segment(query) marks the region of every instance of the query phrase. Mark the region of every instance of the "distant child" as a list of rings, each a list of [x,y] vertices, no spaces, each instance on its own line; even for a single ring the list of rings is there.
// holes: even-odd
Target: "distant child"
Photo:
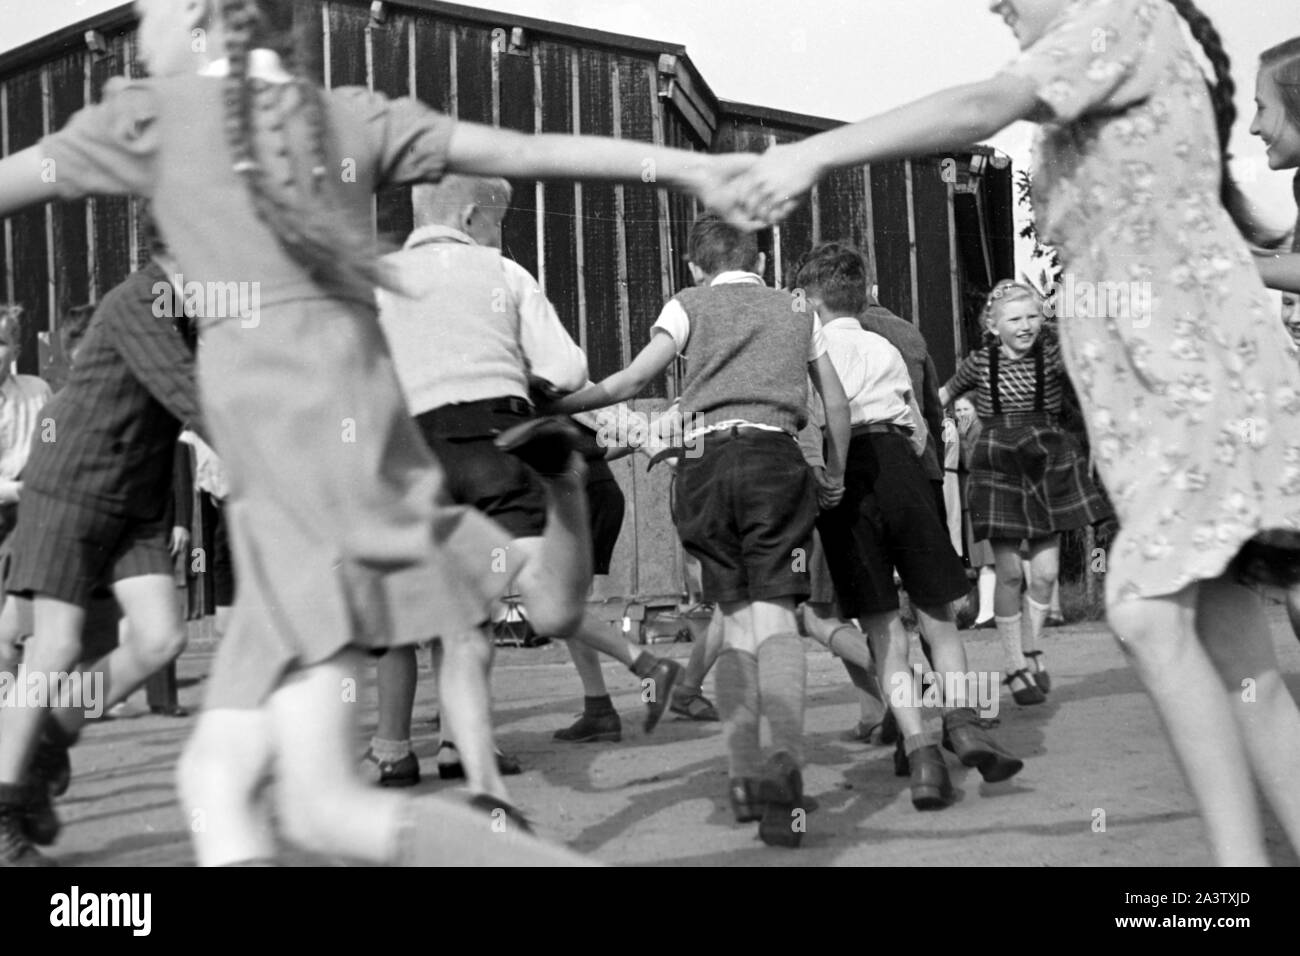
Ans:
[[[1189,0],[1002,0],[992,6],[1019,38],[1023,54],[991,79],[939,92],[898,110],[772,150],[733,186],[740,221],[778,222],[831,169],[968,147],[1022,118],[1042,123],[1035,180],[1035,213],[1043,240],[1058,248],[1066,271],[1105,290],[1149,283],[1149,307],[1125,310],[1106,295],[1081,296],[1060,322],[1062,352],[1083,407],[1093,453],[1122,528],[1108,556],[1106,584],[1109,621],[1152,699],[1204,818],[1215,859],[1226,865],[1258,865],[1267,862],[1255,791],[1257,779],[1294,847],[1300,850],[1300,713],[1281,679],[1260,597],[1242,582],[1297,580],[1300,492],[1293,424],[1300,411],[1300,360],[1280,325],[1225,202],[1233,200],[1225,159],[1235,115],[1229,62],[1213,23]],[[1185,26],[1205,52],[1216,76],[1209,83],[1183,32]],[[1253,696],[1224,692],[1252,680]]]
[[[971,463],[983,429],[973,403],[968,394],[953,401],[954,414],[958,435],[958,479],[964,553],[970,567],[978,570],[978,607],[972,626],[977,628],[994,626],[995,617],[994,604],[996,584],[995,556],[988,540],[975,539],[968,501],[968,488]]]
[[[984,310],[984,323],[991,337],[987,345],[968,356],[940,393],[945,403],[973,391],[982,427],[971,457],[966,493],[974,539],[991,543],[997,575],[994,603],[995,621],[1005,655],[1008,685],[1020,705],[1042,704],[1051,685],[1039,644],[1050,608],[1051,591],[1058,577],[1060,533],[1101,521],[1110,511],[1088,475],[1087,462],[1076,440],[1059,423],[1065,373],[1059,348],[1052,339],[1041,337],[1044,305],[1039,294],[1029,286],[1004,280],[991,291]],[[1027,540],[1030,581],[1022,602],[1024,583],[1020,547]]]
[[[362,651],[423,640],[432,619],[448,632],[477,629],[513,574],[492,570],[507,535],[473,510],[448,505],[442,476],[408,417],[375,313],[374,289],[381,279],[373,248],[373,194],[383,186],[438,180],[449,171],[522,178],[640,180],[646,161],[654,164],[659,185],[691,191],[707,205],[723,196],[721,186],[754,158],[713,156],[593,137],[525,135],[452,120],[411,99],[393,99],[356,87],[323,88],[292,73],[294,4],[255,0],[138,0],[138,48],[150,78],[109,82],[100,103],[86,107],[41,143],[0,160],[0,215],[49,200],[98,193],[144,195],[188,282],[245,288],[249,295],[202,319],[199,376],[204,414],[232,484],[227,509],[239,581],[230,627],[217,653],[204,710],[179,767],[183,801],[205,824],[192,828],[201,864],[268,858],[276,851],[263,784],[274,766],[280,822],[297,841],[317,851],[373,862],[572,863],[575,855],[524,836],[497,834],[481,812],[445,801],[412,801],[363,786],[351,755],[355,708],[339,690],[353,683]],[[4,862],[27,864],[39,856],[23,840],[6,804]]]
[[[685,549],[701,560],[704,599],[717,602],[724,617],[724,648],[717,661],[718,709],[726,726],[732,806],[738,823],[760,819],[759,835],[767,845],[799,846],[803,833],[802,762],[805,664],[795,617],[796,605],[809,594],[806,558],[819,505],[832,506],[842,498],[848,424],[846,403],[816,320],[790,294],[766,288],[761,277],[764,261],[755,238],[707,215],[693,225],[689,243],[689,266],[697,287],[680,293],[666,305],[654,327],[651,341],[626,369],[558,403],[559,411],[576,412],[631,399],[668,368],[679,353],[687,360],[680,408],[687,423],[683,444],[700,452],[682,456],[678,465],[674,520]],[[829,439],[828,464],[818,488],[794,440],[807,415],[807,378],[825,402]],[[771,725],[773,752],[765,763],[760,750],[759,719],[764,715]]]

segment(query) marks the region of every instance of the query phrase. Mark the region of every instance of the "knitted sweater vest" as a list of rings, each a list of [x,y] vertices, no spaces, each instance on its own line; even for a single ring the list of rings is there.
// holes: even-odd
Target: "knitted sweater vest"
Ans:
[[[707,426],[734,419],[778,427],[794,435],[807,421],[807,368],[813,328],[812,316],[806,311],[798,311],[792,295],[756,284],[734,283],[685,290],[676,297],[690,320],[690,332],[685,351],[686,365],[682,403],[683,413],[699,416],[695,424]]]
[[[441,406],[504,397],[527,398],[526,366],[520,342],[520,315],[508,290],[500,252],[493,248],[448,241],[423,243],[387,256],[386,263],[397,271],[412,297],[399,296],[381,290],[379,298],[381,322],[389,342],[398,377],[413,416]]]

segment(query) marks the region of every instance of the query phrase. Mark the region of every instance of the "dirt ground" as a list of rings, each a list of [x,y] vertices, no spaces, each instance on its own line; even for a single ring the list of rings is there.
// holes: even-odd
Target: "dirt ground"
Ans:
[[[668,716],[653,735],[642,734],[638,683],[614,663],[605,672],[625,729],[622,743],[573,745],[551,739],[581,708],[580,686],[563,647],[501,650],[493,679],[499,744],[522,759],[526,772],[508,780],[513,795],[543,833],[611,865],[827,865],[1202,866],[1211,862],[1193,805],[1145,695],[1111,638],[1100,625],[1073,625],[1047,631],[1045,647],[1054,686],[1047,705],[1020,709],[1003,693],[998,734],[1005,745],[1027,759],[1026,769],[1012,781],[990,786],[949,758],[958,801],[943,812],[918,813],[910,804],[905,780],[893,776],[890,749],[845,742],[839,736],[857,721],[857,706],[841,666],[823,649],[807,641],[808,683],[806,788],[821,804],[810,816],[804,846],[796,851],[766,848],[757,840],[756,827],[733,825],[725,798],[726,771],[719,723],[692,723]],[[66,866],[173,866],[193,863],[187,827],[172,784],[175,760],[194,719],[146,716],[93,723],[74,753],[74,783],[58,806],[67,826],[53,853]],[[427,777],[413,793],[448,791],[454,785],[438,781],[433,759],[438,739],[429,722],[437,706],[430,672],[422,668],[416,714],[416,749]],[[214,649],[210,641],[196,640],[181,659],[182,703],[197,709]],[[1293,694],[1300,696],[1300,650],[1279,607],[1271,610],[1279,656]],[[997,669],[1002,663],[993,630],[965,631],[972,670]],[[1298,863],[1275,820],[1266,814],[1270,852],[1276,864]],[[374,693],[367,686],[359,704],[367,733],[374,725]],[[655,650],[685,659],[690,644],[663,644]],[[316,862],[287,850],[286,862]]]

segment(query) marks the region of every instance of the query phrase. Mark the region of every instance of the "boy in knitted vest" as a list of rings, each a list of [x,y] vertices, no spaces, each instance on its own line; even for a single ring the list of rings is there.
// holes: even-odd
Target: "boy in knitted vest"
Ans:
[[[849,436],[849,408],[816,319],[800,298],[766,287],[761,276],[766,262],[755,238],[707,215],[693,225],[689,248],[690,271],[697,287],[680,292],[665,307],[653,329],[651,341],[626,369],[559,402],[557,410],[571,413],[627,400],[638,394],[681,353],[686,363],[681,402],[685,423],[673,518],[684,547],[702,563],[703,599],[716,602],[723,614],[724,648],[717,661],[718,702],[729,750],[729,793],[737,822],[760,821],[759,835],[767,845],[799,846],[805,826],[801,773],[805,666],[794,610],[809,594],[807,559],[818,508],[834,507],[841,500]],[[802,459],[795,436],[806,421],[808,379],[823,399],[827,416],[828,450],[825,474],[816,479]],[[773,751],[764,764],[759,739],[760,716],[769,718]]]

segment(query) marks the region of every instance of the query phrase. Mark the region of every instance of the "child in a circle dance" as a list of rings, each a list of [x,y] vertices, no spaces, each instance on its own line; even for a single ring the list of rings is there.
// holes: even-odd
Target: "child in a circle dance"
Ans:
[[[1151,307],[1136,314],[1108,314],[1084,296],[1061,321],[1062,352],[1085,413],[1093,452],[1121,524],[1106,574],[1109,621],[1151,696],[1204,818],[1215,859],[1226,865],[1264,864],[1267,860],[1254,787],[1257,780],[1294,846],[1300,849],[1300,715],[1280,676],[1260,596],[1242,580],[1294,580],[1294,540],[1300,525],[1300,444],[1294,423],[1300,411],[1300,364],[1253,268],[1249,251],[1225,206],[1225,152],[1235,116],[1229,64],[1213,25],[1190,0],[1003,0],[992,5],[1018,36],[1023,55],[991,79],[938,93],[901,109],[774,150],[732,185],[748,221],[778,221],[830,169],[964,147],[1024,118],[1043,123],[1035,185],[1039,232],[1060,250],[1064,266],[1082,281],[1146,285]],[[1215,70],[1209,83],[1182,32],[1184,20]]]
[[[1266,146],[1269,165],[1273,170],[1300,169],[1300,37],[1296,37],[1263,52],[1256,84],[1256,113],[1251,125],[1251,133],[1262,139]],[[1283,322],[1296,344],[1300,346],[1300,312],[1295,307],[1295,296],[1300,293],[1300,220],[1297,220],[1290,253],[1257,251],[1257,263],[1267,286],[1283,292]],[[1293,631],[1300,638],[1300,586],[1290,588],[1288,595],[1288,610]],[[1293,180],[1296,203],[1300,207],[1300,171]]]
[[[1059,567],[1060,532],[1096,522],[1107,516],[1109,509],[1087,474],[1087,464],[1076,441],[1059,424],[1065,374],[1058,345],[1042,334],[1044,302],[1034,288],[1005,280],[992,289],[984,309],[984,322],[991,337],[987,345],[968,356],[940,393],[944,404],[973,390],[982,428],[971,458],[966,491],[974,539],[988,541],[992,547],[997,579],[994,600],[995,623],[1005,653],[1008,685],[1020,705],[1042,704],[1051,685],[1039,645]],[[1030,582],[1022,603],[1023,572],[1020,551],[1021,540],[1028,541]]]
[[[294,4],[261,0],[138,0],[138,45],[152,77],[109,83],[102,98],[36,146],[0,160],[0,215],[49,200],[95,193],[146,195],[187,282],[256,284],[260,313],[203,317],[198,372],[204,414],[229,474],[231,538],[240,580],[232,618],[214,666],[206,707],[181,762],[180,782],[201,864],[233,863],[272,856],[275,848],[261,786],[274,763],[281,823],[296,841],[318,852],[375,862],[558,864],[578,861],[572,853],[519,833],[496,834],[487,815],[454,803],[410,800],[363,786],[352,758],[354,706],[347,703],[362,650],[421,641],[432,619],[447,632],[478,628],[516,570],[491,571],[509,541],[486,517],[448,504],[441,474],[408,417],[375,313],[374,287],[382,281],[371,246],[373,193],[383,185],[438,180],[449,171],[516,177],[640,180],[644,160],[654,161],[659,183],[692,191],[707,204],[752,157],[714,157],[590,137],[522,135],[450,120],[411,99],[393,100],[359,88],[324,89],[289,72]],[[21,834],[22,807],[0,807],[5,864],[40,865],[44,860]],[[586,527],[556,527],[556,536],[586,548]],[[564,566],[546,564],[560,593],[576,583]]]

